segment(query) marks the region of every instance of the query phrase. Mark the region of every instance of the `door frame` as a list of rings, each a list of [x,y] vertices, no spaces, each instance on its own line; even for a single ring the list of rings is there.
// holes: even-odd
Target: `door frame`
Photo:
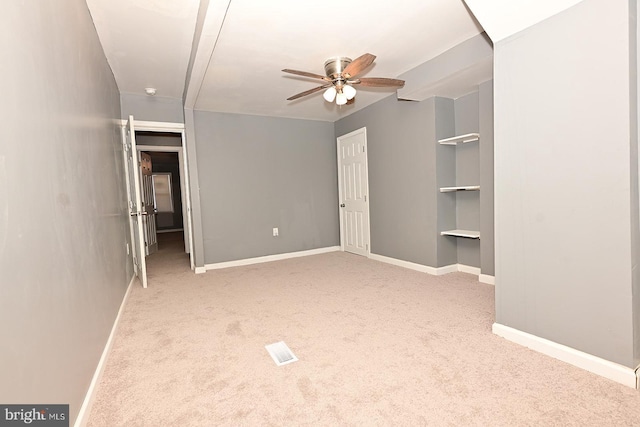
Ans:
[[[351,137],[360,133],[364,134],[365,173],[366,213],[368,218],[367,225],[367,238],[368,238],[366,255],[368,259],[371,255],[371,226],[370,209],[369,186],[368,146],[366,127],[362,127],[346,134],[336,137],[337,158],[338,188],[338,205],[339,215],[340,237],[340,243],[341,251],[344,251],[344,215],[343,210],[340,206],[343,199],[342,195],[343,191],[342,180],[342,164],[340,152],[340,143],[341,139]]]
[[[181,146],[154,146],[142,145],[137,147],[138,151],[178,152],[179,161],[180,183],[182,206],[183,225],[185,245],[185,252],[189,253],[191,270],[195,270],[195,257],[193,247],[193,232],[190,188],[189,183],[189,164],[187,154],[185,126],[183,123],[140,121],[134,119],[135,127],[135,131],[152,132],[175,133],[180,135],[181,139]],[[126,120],[122,120],[123,127],[126,127]]]

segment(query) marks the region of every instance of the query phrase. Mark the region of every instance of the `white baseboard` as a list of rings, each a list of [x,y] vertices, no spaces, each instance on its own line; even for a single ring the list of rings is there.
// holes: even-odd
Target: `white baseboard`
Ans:
[[[95,396],[97,386],[99,383],[105,368],[107,359],[112,346],[115,333],[121,317],[122,312],[131,290],[133,284],[136,280],[136,275],[134,274],[128,286],[114,322],[110,333],[99,361],[79,412],[74,425],[76,427],[82,427],[87,424],[90,412]]]
[[[480,282],[492,285],[495,285],[495,277],[490,275],[483,274],[479,274],[479,280]]]
[[[480,274],[480,268],[476,267],[469,266],[462,264],[457,264],[457,271],[475,275],[479,276]]]
[[[196,273],[199,273],[209,270],[219,269],[232,267],[243,266],[254,264],[281,260],[299,257],[321,254],[330,252],[341,251],[341,246],[334,246],[332,247],[328,247],[309,250],[258,257],[232,261],[211,264],[207,264],[203,267],[196,267]]]
[[[195,267],[195,271],[194,269],[195,274],[201,274],[206,273],[207,269],[206,266],[202,266],[204,267]]]
[[[437,276],[451,273],[459,271],[458,264],[452,264],[450,265],[436,268],[430,267],[435,271],[432,273],[428,274],[439,275]]]
[[[453,264],[441,267],[433,267],[388,257],[372,253],[369,257],[370,259],[394,265],[437,276],[455,272],[462,272],[480,276],[493,277],[480,274],[480,268],[468,266],[463,264]]]
[[[433,267],[411,262],[380,255],[376,254],[370,253],[369,257],[370,259],[406,268],[425,273],[432,275],[441,275],[457,271],[457,265],[451,265],[438,268]]]
[[[519,344],[546,355],[614,381],[629,387],[634,388],[638,387],[636,374],[635,370],[572,348],[513,328],[495,322],[492,327],[493,333],[515,343]]]

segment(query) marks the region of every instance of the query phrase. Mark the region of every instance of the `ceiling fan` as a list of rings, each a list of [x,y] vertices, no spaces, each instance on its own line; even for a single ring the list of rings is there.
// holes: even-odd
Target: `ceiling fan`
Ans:
[[[360,85],[366,87],[388,87],[401,88],[405,84],[404,80],[388,78],[368,77],[356,77],[372,64],[377,56],[367,53],[353,60],[346,57],[336,57],[328,59],[324,64],[325,76],[308,72],[289,69],[284,69],[281,71],[293,74],[323,80],[325,84],[297,94],[287,98],[288,102],[317,92],[326,89],[323,95],[324,99],[328,102],[332,102],[335,100],[337,105],[342,105],[353,102],[356,94],[356,90],[352,85]]]

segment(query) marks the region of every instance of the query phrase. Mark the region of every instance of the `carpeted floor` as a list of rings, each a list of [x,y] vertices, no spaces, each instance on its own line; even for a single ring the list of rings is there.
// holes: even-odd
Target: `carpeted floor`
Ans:
[[[494,317],[494,287],[477,282],[477,277],[459,272],[437,277],[339,252],[193,274],[178,239],[167,235],[159,253],[149,256],[149,289],[134,285],[126,305],[90,415],[89,426],[280,426],[285,425],[428,426],[615,425],[640,425],[640,396],[639,392],[506,341],[490,333]],[[300,360],[278,368],[263,346],[283,339]]]

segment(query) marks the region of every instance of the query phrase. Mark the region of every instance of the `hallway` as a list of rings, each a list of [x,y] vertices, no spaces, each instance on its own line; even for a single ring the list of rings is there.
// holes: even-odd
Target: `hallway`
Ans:
[[[184,236],[182,231],[176,231],[178,232],[158,233],[157,237],[158,241],[158,251],[146,258],[148,282],[148,286],[152,287],[159,281],[164,282],[163,278],[190,271],[189,254],[184,251]]]

